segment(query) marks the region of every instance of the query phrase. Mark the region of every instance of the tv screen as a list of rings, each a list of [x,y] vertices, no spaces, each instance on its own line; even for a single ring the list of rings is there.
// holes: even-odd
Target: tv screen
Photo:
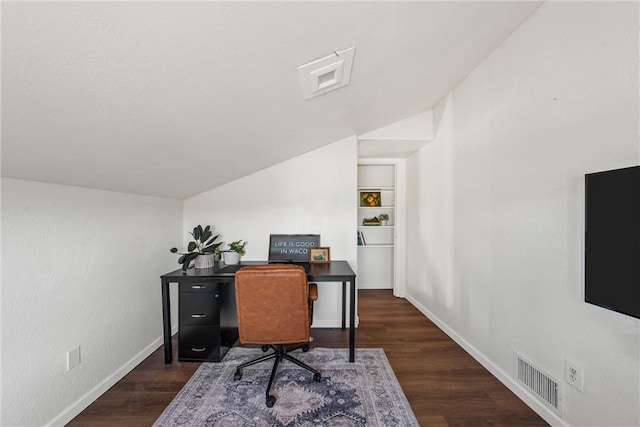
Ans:
[[[585,301],[592,304],[634,317],[640,318],[640,166],[587,174],[585,180]]]

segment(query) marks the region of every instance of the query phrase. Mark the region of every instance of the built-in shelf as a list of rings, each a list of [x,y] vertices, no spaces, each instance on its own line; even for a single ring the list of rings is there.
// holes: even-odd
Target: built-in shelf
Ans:
[[[358,187],[358,190],[361,191],[393,191],[396,189],[392,186],[367,186],[365,187]]]
[[[395,175],[395,164],[389,163],[377,163],[367,164],[363,163],[358,166],[358,197],[357,201],[358,211],[357,225],[358,235],[358,253],[359,287],[385,289],[394,287],[396,216],[395,206],[396,202]],[[380,206],[361,206],[361,192],[380,192]],[[363,225],[363,219],[377,217],[381,214],[387,214],[389,218],[389,225]]]

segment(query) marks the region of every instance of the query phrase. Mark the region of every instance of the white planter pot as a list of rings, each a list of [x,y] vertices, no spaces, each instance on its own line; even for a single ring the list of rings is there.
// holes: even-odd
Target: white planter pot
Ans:
[[[214,265],[215,258],[215,254],[211,253],[212,254],[203,254],[196,256],[194,264],[195,268],[200,269],[212,268]]]
[[[240,260],[241,255],[236,252],[233,251],[229,252],[223,252],[223,256],[224,262],[225,264],[230,265],[238,264]]]

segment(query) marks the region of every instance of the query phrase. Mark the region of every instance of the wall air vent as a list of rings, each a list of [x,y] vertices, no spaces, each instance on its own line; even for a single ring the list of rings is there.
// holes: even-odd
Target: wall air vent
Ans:
[[[525,386],[534,396],[557,414],[562,417],[562,392],[561,383],[544,372],[535,366],[521,355],[514,351],[514,369],[513,374],[518,383]]]
[[[356,47],[352,46],[343,50],[336,51],[330,55],[310,62],[298,67],[298,75],[304,99],[307,100],[345,86],[349,84],[350,80],[355,48]]]

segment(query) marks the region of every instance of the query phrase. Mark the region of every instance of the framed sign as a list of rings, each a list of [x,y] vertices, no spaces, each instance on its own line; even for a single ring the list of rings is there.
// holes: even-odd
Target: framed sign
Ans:
[[[364,191],[360,193],[360,207],[377,207],[381,206],[381,192],[377,191]]]
[[[270,234],[269,257],[269,262],[309,262],[309,253],[310,249],[320,247],[320,235],[316,234]]]
[[[309,251],[309,263],[330,263],[330,247],[318,247],[316,248],[311,248]]]

